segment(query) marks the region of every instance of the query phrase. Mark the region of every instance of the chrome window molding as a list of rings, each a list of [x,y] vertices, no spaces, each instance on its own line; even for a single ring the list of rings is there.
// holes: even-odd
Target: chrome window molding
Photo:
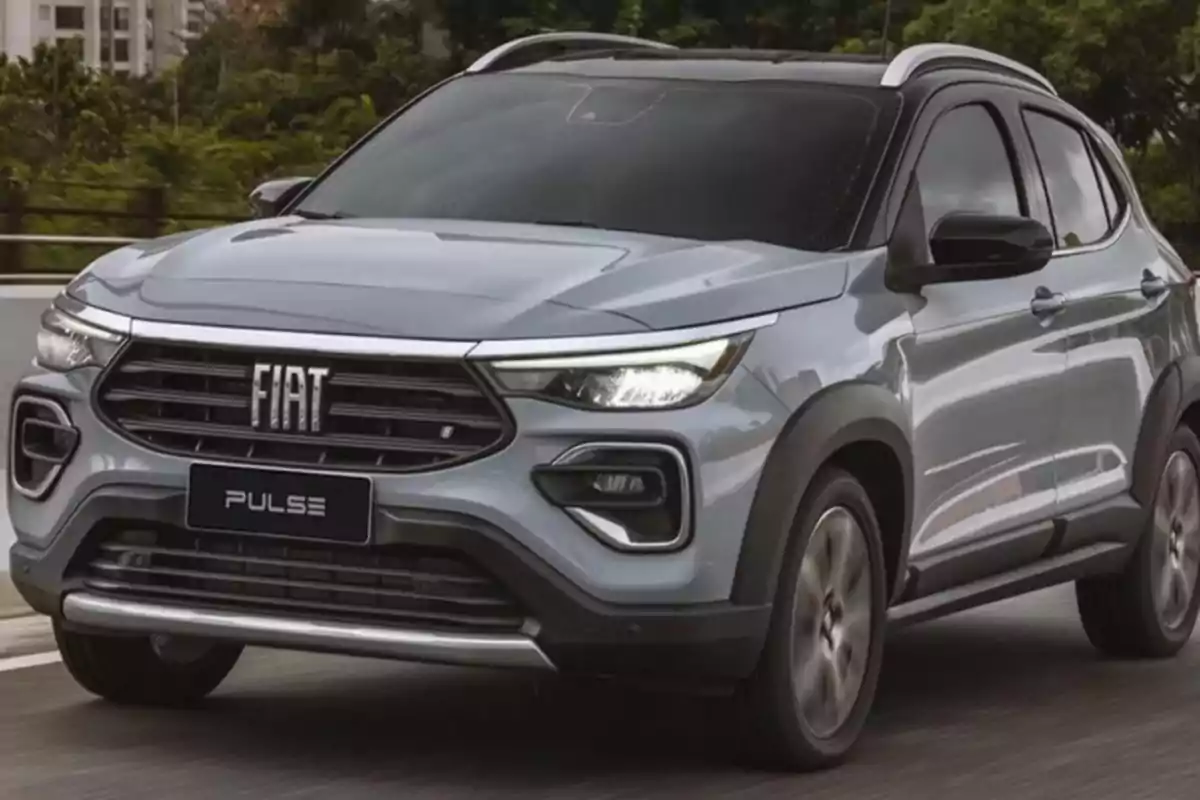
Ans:
[[[1120,221],[1105,238],[1091,244],[1055,250],[1051,256],[1055,259],[1087,254],[1106,250],[1115,244],[1121,237],[1130,224],[1132,217],[1131,202],[1126,198],[1125,208]]]
[[[945,43],[927,43],[912,46],[900,52],[889,64],[881,80],[880,86],[888,88],[899,88],[914,76],[924,65],[944,59],[974,61],[1002,68],[1022,76],[1039,88],[1054,96],[1059,94],[1051,81],[1039,72],[1024,64],[992,52],[974,47]]]
[[[616,550],[628,553],[659,553],[677,550],[687,544],[691,537],[693,493],[688,461],[677,447],[663,443],[607,441],[587,443],[575,446],[551,463],[556,466],[569,465],[588,453],[606,450],[646,450],[667,454],[675,461],[680,475],[681,508],[679,529],[675,538],[667,542],[648,544],[641,544],[634,542],[627,529],[620,524],[582,508],[567,507],[562,509],[579,524],[602,542]]]
[[[497,47],[482,56],[465,70],[468,75],[486,72],[506,57],[523,49],[540,45],[558,43],[569,44],[573,42],[584,44],[609,44],[615,47],[621,46],[638,47],[649,49],[672,50],[677,48],[671,45],[641,38],[614,34],[582,31],[578,32],[556,32],[537,34],[513,40]]]
[[[65,427],[73,427],[73,423],[66,411],[57,401],[33,395],[20,395],[13,404],[9,436],[9,447],[14,448],[18,446],[20,439],[16,423],[20,416],[19,411],[25,405],[34,405],[48,410],[54,415],[57,423]],[[52,466],[43,480],[34,487],[26,487],[18,481],[13,470],[9,470],[10,484],[17,493],[33,501],[42,501],[55,484],[67,464],[63,463]]]
[[[489,360],[513,358],[620,353],[676,347],[750,332],[775,325],[779,318],[778,312],[700,326],[654,331],[586,337],[561,337],[499,340],[443,340],[413,339],[170,323],[135,319],[84,304],[68,295],[62,295],[54,301],[59,309],[85,322],[138,339],[189,344],[202,344],[249,349],[312,352],[349,355]]]

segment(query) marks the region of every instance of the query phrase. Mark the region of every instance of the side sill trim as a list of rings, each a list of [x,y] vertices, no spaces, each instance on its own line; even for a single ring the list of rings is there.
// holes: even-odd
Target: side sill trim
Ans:
[[[314,622],[284,617],[192,609],[140,601],[117,600],[86,593],[71,593],[63,600],[63,614],[70,623],[133,634],[170,634],[228,641],[273,648],[333,653],[428,663],[553,671],[555,667],[532,638],[521,635],[465,635],[326,622]]]

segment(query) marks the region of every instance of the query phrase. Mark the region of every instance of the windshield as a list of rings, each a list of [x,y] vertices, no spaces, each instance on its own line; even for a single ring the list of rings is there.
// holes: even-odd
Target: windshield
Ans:
[[[575,225],[713,241],[751,240],[809,250],[827,250],[845,245],[861,204],[861,178],[870,171],[885,94],[801,84],[760,84],[502,74],[459,79],[430,94],[381,130],[316,185],[295,211],[320,216],[445,219]]]

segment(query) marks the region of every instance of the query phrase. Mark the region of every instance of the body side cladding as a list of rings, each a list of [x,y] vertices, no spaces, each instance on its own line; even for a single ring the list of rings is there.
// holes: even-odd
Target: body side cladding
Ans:
[[[885,445],[894,455],[903,476],[903,509],[899,522],[883,520],[885,530],[899,531],[899,542],[884,543],[888,550],[899,554],[893,565],[893,597],[903,588],[912,516],[912,455],[907,417],[897,397],[881,386],[864,383],[834,384],[816,394],[791,416],[770,452],[752,504],[730,598],[735,605],[760,606],[773,603],[779,575],[790,540],[795,514],[816,472],[840,450],[854,444],[869,443]]]

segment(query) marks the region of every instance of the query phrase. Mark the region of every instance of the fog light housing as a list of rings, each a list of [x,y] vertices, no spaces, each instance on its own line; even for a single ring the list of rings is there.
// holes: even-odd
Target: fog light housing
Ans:
[[[36,501],[44,500],[53,489],[62,471],[74,455],[79,442],[79,432],[73,425],[65,409],[54,400],[30,395],[17,397],[13,405],[10,435],[9,472],[13,487],[23,496]]]
[[[691,491],[687,461],[681,451],[671,445],[652,443],[590,443],[573,448],[551,464],[535,469],[533,477],[536,486],[550,502],[561,508],[587,530],[608,546],[627,552],[665,552],[685,547],[691,534]]]

